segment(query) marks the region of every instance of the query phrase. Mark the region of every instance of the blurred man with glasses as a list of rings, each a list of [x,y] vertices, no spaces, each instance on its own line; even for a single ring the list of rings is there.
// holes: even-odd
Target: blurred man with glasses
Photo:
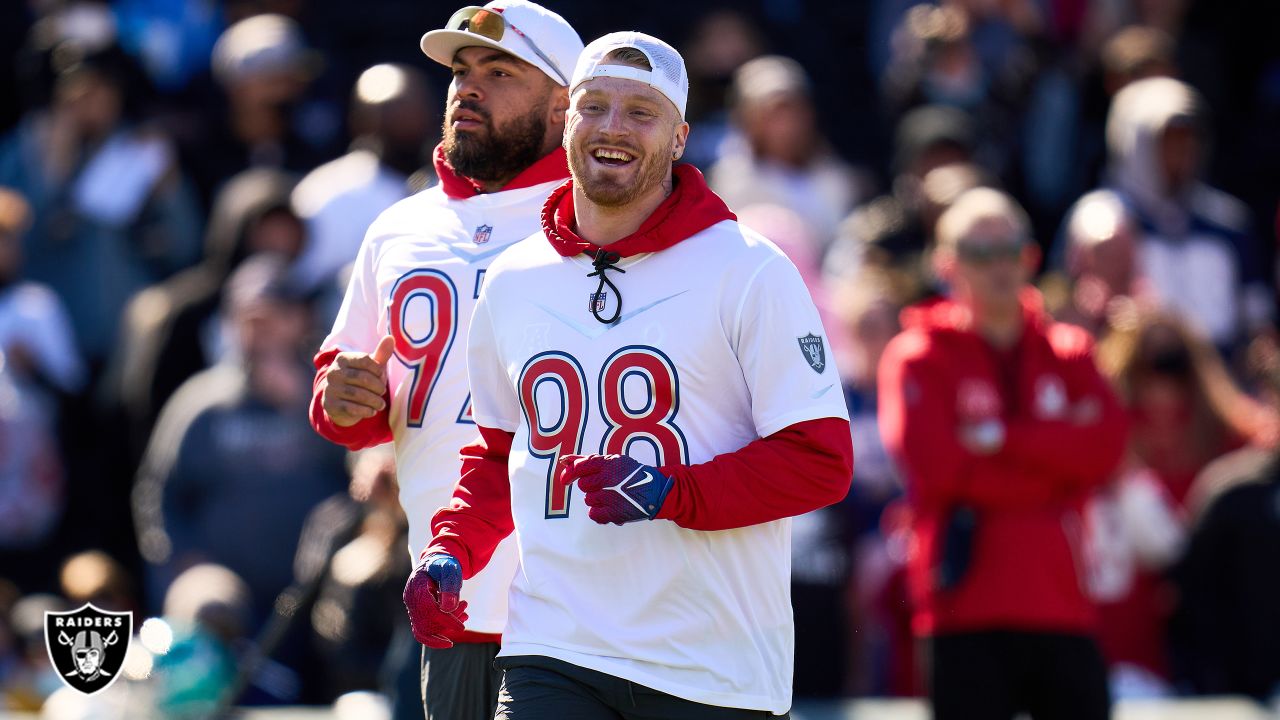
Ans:
[[[1049,319],[1029,282],[1040,257],[1025,214],[1009,196],[986,187],[964,192],[939,220],[934,265],[951,294],[904,311],[902,333],[887,347],[879,368],[880,424],[883,440],[904,471],[914,535],[908,566],[914,633],[927,641],[929,691],[936,719],[1012,718],[1025,711],[1035,719],[1105,720],[1109,715],[1108,675],[1092,635],[1096,617],[1084,590],[1081,506],[1092,490],[1109,478],[1125,448],[1126,422],[1118,401],[1093,364],[1093,341],[1085,330]]]
[[[317,372],[311,408],[312,424],[321,435],[353,450],[394,441],[401,500],[410,524],[409,550],[416,559],[430,539],[430,515],[448,502],[460,469],[458,450],[476,435],[467,385],[465,341],[472,311],[489,264],[504,248],[538,230],[542,202],[569,174],[562,139],[568,106],[568,81],[583,46],[575,30],[557,14],[527,0],[496,0],[483,7],[468,7],[456,12],[444,28],[425,33],[420,44],[426,56],[452,69],[441,142],[433,156],[439,184],[390,207],[372,224],[358,253],[350,284],[333,328],[315,357]],[[451,720],[492,719],[501,675],[492,666],[506,619],[507,590],[516,568],[514,541],[507,541],[483,573],[468,583],[459,606],[434,624],[413,623],[415,605],[430,601],[430,589],[408,585],[404,596],[416,639],[425,645],[422,674],[427,718]]]

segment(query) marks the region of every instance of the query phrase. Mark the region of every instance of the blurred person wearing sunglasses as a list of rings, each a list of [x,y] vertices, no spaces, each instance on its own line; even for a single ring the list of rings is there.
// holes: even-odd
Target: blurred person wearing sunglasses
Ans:
[[[1090,493],[1110,476],[1124,450],[1128,424],[1116,397],[1094,366],[1091,336],[1078,327],[1052,322],[1028,283],[1039,257],[1024,213],[1008,195],[982,187],[963,193],[938,221],[934,263],[952,296],[909,308],[903,315],[904,330],[887,347],[879,369],[880,427],[886,445],[903,470],[914,540],[908,562],[908,583],[914,607],[913,631],[926,640],[928,682],[935,718],[1009,718],[1026,711],[1034,718],[1104,719],[1110,715],[1106,671],[1094,639],[1095,611],[1083,588],[1081,508]]]
[[[441,143],[432,155],[439,184],[391,206],[373,222],[357,255],[348,289],[331,332],[314,358],[317,372],[311,411],[312,424],[322,436],[354,450],[394,441],[402,504],[409,521],[409,551],[415,562],[430,540],[430,517],[447,502],[460,471],[458,450],[476,436],[466,373],[468,324],[489,263],[508,246],[536,231],[544,199],[570,175],[562,139],[569,102],[567,84],[583,46],[577,34],[562,17],[526,0],[497,0],[484,7],[467,7],[455,13],[445,28],[424,34],[420,45],[426,56],[452,69]],[[493,718],[500,676],[492,665],[506,621],[507,591],[517,566],[513,539],[500,546],[490,567],[469,582],[463,597],[470,609],[448,614],[448,628],[414,625],[414,636],[424,645],[422,678],[427,717],[460,720]],[[411,619],[421,599],[406,590],[405,600]]]

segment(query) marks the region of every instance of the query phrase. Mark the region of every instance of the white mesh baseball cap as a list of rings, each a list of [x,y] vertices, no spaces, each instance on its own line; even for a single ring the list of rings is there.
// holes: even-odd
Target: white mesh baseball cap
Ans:
[[[597,77],[611,77],[628,79],[646,83],[666,96],[679,111],[682,118],[685,114],[689,83],[684,61],[679,52],[662,40],[640,32],[628,31],[611,33],[594,40],[582,51],[569,86],[571,92],[584,82]],[[605,58],[614,51],[627,48],[637,50],[647,58],[653,70],[645,70],[633,67],[606,63]]]
[[[583,48],[583,43],[575,30],[558,14],[527,0],[494,0],[483,6],[469,6],[456,11],[443,29],[430,31],[423,35],[420,44],[422,50],[430,59],[450,67],[457,51],[463,47],[482,46],[501,50],[537,67],[560,85],[567,87],[571,72]]]

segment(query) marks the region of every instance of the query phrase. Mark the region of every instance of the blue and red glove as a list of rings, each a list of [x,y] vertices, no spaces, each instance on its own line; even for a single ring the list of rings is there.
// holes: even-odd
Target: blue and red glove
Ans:
[[[559,462],[560,481],[565,484],[576,481],[589,508],[589,518],[600,524],[612,523],[620,525],[630,522],[653,519],[661,509],[673,481],[653,467],[642,464],[626,455],[564,455]]]
[[[463,577],[462,569],[456,558],[446,553],[435,553],[422,558],[409,577],[403,593],[403,600],[408,612],[413,634],[417,641],[430,648],[441,649],[452,647],[453,641],[464,629],[467,603],[459,600]]]

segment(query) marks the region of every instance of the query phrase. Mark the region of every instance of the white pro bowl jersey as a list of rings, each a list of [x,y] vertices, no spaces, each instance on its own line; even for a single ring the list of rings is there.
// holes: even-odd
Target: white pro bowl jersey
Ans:
[[[609,276],[623,294],[620,319],[606,326],[591,314],[594,306],[606,320],[618,305],[611,288],[600,297],[588,256],[560,257],[540,232],[515,246],[493,264],[476,310],[469,339],[468,363],[477,423],[515,433],[510,458],[511,496],[521,564],[510,593],[510,613],[501,655],[547,655],[700,703],[785,713],[791,705],[794,633],[790,593],[790,519],[716,532],[688,530],[664,520],[616,526],[592,522],[576,487],[559,485],[551,470],[563,453],[625,453],[650,465],[702,463],[801,421],[848,417],[837,373],[817,312],[796,268],[770,241],[732,221],[723,221],[665,250],[622,259]]]
[[[489,265],[499,253],[538,229],[540,209],[551,190],[563,181],[558,181],[461,199],[448,198],[438,185],[392,205],[370,226],[356,259],[349,285],[332,330],[321,347],[371,353],[386,333],[395,337],[395,356],[387,365],[392,398],[389,419],[394,438],[400,500],[409,520],[409,551],[415,560],[431,539],[430,520],[436,509],[448,504],[461,471],[459,450],[479,435],[472,417],[467,383],[465,345],[472,311]],[[513,539],[502,542],[487,569],[465,583],[461,597],[469,602],[467,630],[482,633],[502,633],[506,622],[507,589],[517,566]]]

